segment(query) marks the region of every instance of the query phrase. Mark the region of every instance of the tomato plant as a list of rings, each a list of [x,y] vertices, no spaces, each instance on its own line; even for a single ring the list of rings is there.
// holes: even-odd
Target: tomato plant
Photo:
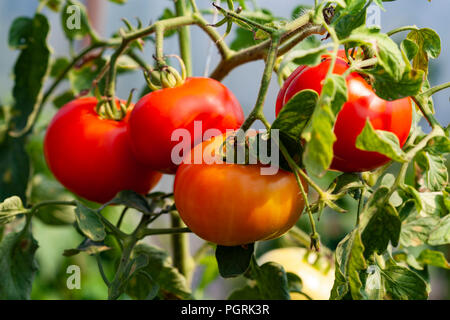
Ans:
[[[190,139],[186,141],[188,150],[203,140],[205,130],[213,129],[223,133],[227,130],[238,129],[243,122],[244,118],[242,108],[232,92],[219,82],[213,79],[205,78],[188,78],[184,83],[172,88],[167,88],[155,91],[141,98],[131,114],[129,123],[130,141],[136,158],[142,163],[154,169],[167,173],[176,173],[177,166],[172,159],[172,151],[179,142],[172,137],[175,130],[187,130]],[[198,131],[195,127],[195,121],[202,126]]]
[[[351,73],[345,78],[348,89],[348,98],[337,117],[334,129],[336,140],[333,146],[334,157],[330,168],[346,172],[360,172],[373,170],[387,163],[390,159],[379,153],[360,150],[355,145],[358,136],[364,128],[367,118],[375,130],[381,130],[394,133],[398,139],[400,147],[404,145],[410,132],[412,121],[412,100],[408,97],[392,101],[387,101],[379,98],[363,77],[356,73]],[[283,106],[297,93],[306,89],[315,90],[320,96],[323,86],[323,82],[331,65],[331,58],[327,57],[316,67],[299,66],[286,81],[277,98],[276,113],[280,112]],[[350,68],[344,58],[338,58],[333,69],[333,73],[342,75]],[[340,56],[346,56],[342,52]]]
[[[450,87],[449,82],[436,85],[436,71],[445,67],[429,68],[431,61],[440,57],[443,44],[436,30],[416,27],[416,20],[387,32],[365,22],[373,10],[382,10],[384,0],[316,0],[311,7],[299,5],[288,18],[270,13],[281,4],[272,2],[273,8],[260,8],[256,1],[215,1],[212,6],[200,7],[195,0],[177,0],[149,25],[123,19],[124,26],[110,37],[98,32],[96,15],[106,11],[91,7],[101,1],[42,0],[26,3],[38,7],[34,15],[16,17],[9,29],[8,46],[15,51],[11,93],[6,93],[0,105],[0,299],[195,299],[210,298],[209,290],[221,289],[212,296],[231,299],[270,300],[304,298],[342,300],[446,298],[435,285],[445,283],[449,266],[450,220],[448,157],[450,153],[449,125],[436,113],[446,109],[433,96]],[[51,29],[61,30],[67,40],[67,51],[49,36]],[[268,103],[275,77],[281,86],[275,106]],[[210,44],[211,50],[191,40],[194,27]],[[208,286],[228,278],[239,278],[228,286]],[[61,27],[49,22],[53,14],[60,14]],[[224,85],[224,79],[230,75],[251,80],[235,79]],[[265,114],[275,108],[277,114],[273,121]],[[444,4],[427,3],[432,8],[449,8]],[[164,1],[152,1],[152,13]],[[131,91],[126,102],[117,99]],[[180,61],[179,67],[171,64],[172,57]],[[242,66],[259,60],[247,70]],[[126,0],[114,1],[127,8]],[[165,41],[177,35],[175,42]]]

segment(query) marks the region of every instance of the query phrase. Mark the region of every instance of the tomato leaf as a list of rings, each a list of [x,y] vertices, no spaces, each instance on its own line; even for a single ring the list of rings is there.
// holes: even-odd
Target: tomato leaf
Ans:
[[[30,171],[30,167],[28,155],[24,148],[24,138],[14,139],[8,136],[3,143],[0,143],[0,168],[2,168],[0,175],[0,202],[7,198],[15,195],[20,197],[22,201],[26,204],[26,193]]]
[[[442,268],[446,269],[450,269],[450,263],[446,260],[445,255],[441,252],[428,249],[426,249],[421,252],[417,258],[417,262],[424,264]]]
[[[30,298],[33,280],[38,267],[35,257],[35,253],[38,247],[37,241],[34,239],[28,226],[20,232],[7,234],[0,244],[0,300],[25,300]]]
[[[36,111],[42,99],[42,91],[44,82],[48,72],[50,61],[50,49],[47,44],[47,39],[50,28],[49,23],[46,17],[40,14],[36,14],[34,18],[19,18],[15,20],[10,30],[9,44],[16,49],[22,49],[16,61],[14,68],[15,83],[13,90],[14,103],[13,110],[13,116],[11,125],[12,129],[19,131],[25,127],[31,114]]]
[[[97,77],[101,69],[105,66],[106,62],[104,58],[100,57],[86,63],[81,67],[77,69],[77,68],[71,70],[68,75],[70,81],[71,87],[75,95],[77,95],[85,91],[91,92],[93,82]],[[103,92],[105,84],[105,79],[102,79],[98,84],[100,91]]]
[[[296,49],[291,51],[285,55],[282,62],[280,63],[279,70],[283,70],[289,63],[293,62],[298,65],[303,65],[314,66],[318,65],[321,61],[322,55],[328,52],[326,48],[320,47],[313,47],[315,48],[301,49]]]
[[[405,153],[404,153],[399,144],[397,136],[391,132],[379,130],[375,130],[369,120],[366,120],[366,124],[356,140],[356,144],[355,144],[358,149],[369,151],[376,152],[383,154],[395,161],[402,163],[407,162],[408,160]]]
[[[227,299],[230,300],[260,300],[261,298],[259,289],[256,284],[249,284],[239,289],[234,290]]]
[[[414,69],[406,68],[399,79],[395,79],[388,74],[383,69],[377,66],[369,70],[359,71],[370,75],[374,78],[373,87],[374,91],[380,98],[391,101],[415,95],[419,93],[423,85],[425,75],[423,71]]]
[[[427,283],[416,273],[405,267],[390,264],[387,268],[381,270],[381,273],[386,294],[388,298],[396,300],[423,300],[427,299],[429,290]]]
[[[290,300],[288,279],[285,271],[283,267],[277,263],[271,262],[267,262],[261,266],[257,266],[256,263],[252,263],[251,276],[257,283],[261,299],[276,300]]]
[[[16,215],[29,213],[29,209],[24,208],[22,201],[19,197],[15,196],[14,196],[4,200],[4,201],[0,203],[0,225],[9,223],[9,222],[13,220]]]
[[[440,220],[438,224],[431,232],[429,237],[427,241],[428,244],[433,245],[440,245],[449,244],[450,242],[450,215],[446,215],[445,217]]]
[[[333,145],[336,139],[333,129],[337,114],[347,99],[348,92],[345,80],[342,76],[333,74],[326,79],[317,105],[307,127],[303,131],[302,136],[307,142],[303,156],[303,161],[308,172],[314,175],[319,176],[323,175],[330,165],[333,158]]]
[[[215,253],[220,275],[224,278],[229,278],[238,276],[246,272],[250,265],[251,258],[253,254],[254,248],[254,243],[243,246],[222,246],[218,245]]]
[[[424,171],[423,178],[424,185],[428,190],[433,191],[438,191],[442,190],[447,186],[449,177],[448,170],[446,164],[446,159],[441,156],[443,155],[437,155],[422,151],[416,155],[415,159],[415,163]]]
[[[105,226],[95,212],[91,209],[83,205],[79,202],[77,202],[77,207],[75,210],[76,221],[78,226],[85,236],[92,240],[97,242],[105,239],[106,235]]]
[[[406,60],[409,61],[413,59],[417,54],[419,49],[418,45],[413,41],[408,39],[404,39],[401,43],[401,49],[402,51],[405,55]]]
[[[413,60],[413,68],[415,69],[424,71],[426,75],[428,72],[428,66],[429,58],[436,59],[440,55],[441,49],[441,41],[439,36],[434,30],[427,28],[417,30],[413,30],[408,34],[407,39],[414,42],[418,47],[418,52],[415,56]]]
[[[355,29],[365,24],[366,18],[366,10],[367,12],[366,0],[355,0],[350,2],[346,1],[348,5],[345,8],[341,6],[337,8],[332,24],[334,27],[339,39],[347,38],[351,32]]]
[[[106,246],[104,242],[95,242],[88,238],[87,238],[75,249],[69,249],[64,251],[63,255],[67,257],[72,256],[73,256],[80,253],[81,252],[85,252],[90,255],[92,255],[105,251],[112,249],[110,247]]]
[[[369,211],[364,211],[361,215],[360,227],[362,240],[364,244],[365,249],[364,253],[366,257],[370,255],[374,252],[381,254],[385,251],[390,241],[394,247],[398,245],[401,229],[401,221],[395,208],[389,203],[388,203],[381,207],[372,206]]]
[[[143,196],[133,191],[126,190],[119,193],[114,199],[107,203],[107,205],[123,205],[127,207],[135,209],[145,214],[153,214],[152,210],[146,198]]]
[[[290,138],[300,142],[301,135],[314,111],[318,98],[317,92],[310,90],[303,90],[294,95],[281,110],[276,119],[271,126],[271,130],[278,130],[282,133]]]
[[[348,293],[354,299],[363,299],[362,286],[362,282],[360,276],[360,272],[366,269],[367,265],[363,254],[364,252],[364,246],[362,242],[360,233],[358,229],[355,229],[344,238],[338,245],[336,249],[335,258],[336,267],[335,268],[335,282],[331,292],[330,300],[342,300]]]
[[[145,265],[141,264],[139,268],[134,268],[130,274],[130,279],[126,288],[126,292],[131,296],[140,299],[151,299],[157,296],[166,299],[194,299],[184,277],[179,273],[177,269],[173,267],[171,259],[166,251],[160,249],[155,247],[142,244],[138,244],[133,251],[133,257],[137,258],[140,256],[146,257],[147,261]]]

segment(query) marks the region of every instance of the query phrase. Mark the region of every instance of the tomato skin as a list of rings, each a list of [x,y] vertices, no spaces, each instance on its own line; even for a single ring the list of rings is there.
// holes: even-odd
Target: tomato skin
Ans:
[[[172,135],[175,129],[187,129],[190,134],[191,139],[188,150],[203,141],[203,133],[208,129],[218,129],[221,133],[239,128],[244,120],[244,114],[240,104],[231,91],[218,81],[208,78],[188,78],[182,86],[155,91],[141,98],[131,114],[129,124],[130,140],[136,158],[142,163],[153,169],[170,174],[174,174],[178,166],[172,162],[171,154],[174,147],[181,142],[172,140]],[[194,121],[201,121],[202,128],[201,132],[194,132]]]
[[[95,110],[98,99],[91,97],[73,100],[61,108],[52,120],[47,130],[44,142],[44,153],[47,163],[57,180],[71,191],[81,197],[94,202],[104,203],[112,199],[119,192],[125,190],[132,190],[142,194],[146,193],[156,185],[161,178],[161,174],[151,170],[140,164],[133,158],[127,135],[127,125],[129,114],[121,121],[108,120],[99,118]]]
[[[397,136],[401,147],[405,144],[411,128],[412,120],[412,102],[409,97],[393,101],[387,101],[378,97],[368,83],[358,73],[351,73],[346,79],[348,90],[348,100],[343,106],[337,117],[334,130],[337,139],[333,146],[334,156],[330,169],[345,172],[360,172],[372,170],[389,162],[389,158],[376,152],[370,152],[357,149],[355,145],[356,139],[363,129],[368,118],[374,129],[392,132]],[[284,85],[279,94],[276,107],[276,115],[280,112],[283,106],[298,92],[305,89],[312,89],[320,94],[322,89],[323,81],[326,77],[331,61],[330,57],[315,67],[302,68],[289,83]],[[349,67],[345,60],[338,58],[334,70],[334,74],[343,74]]]
[[[200,237],[206,240],[220,245],[229,246],[248,244],[256,241],[277,238],[286,232],[296,223],[304,208],[304,202],[295,178],[294,174],[281,169],[274,175],[261,175],[261,165],[243,165],[224,163],[212,163],[218,155],[208,155],[207,148],[218,148],[224,140],[225,135],[212,138],[195,147],[179,167],[175,178],[174,191],[175,203],[182,219],[189,228]],[[198,163],[187,163],[186,159],[192,159],[195,153],[203,155],[202,161]],[[307,192],[307,184],[303,181],[304,187]]]

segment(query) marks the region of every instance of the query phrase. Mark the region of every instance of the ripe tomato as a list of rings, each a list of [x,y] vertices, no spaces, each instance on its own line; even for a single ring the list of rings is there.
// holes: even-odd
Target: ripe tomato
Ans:
[[[261,175],[261,165],[242,165],[222,162],[220,148],[227,134],[215,137],[196,146],[178,168],[175,179],[174,191],[175,203],[181,217],[187,226],[196,234],[203,239],[220,245],[231,246],[246,244],[261,240],[273,239],[282,235],[294,225],[300,216],[304,208],[304,201],[296,181],[294,174],[280,169],[273,175]],[[201,158],[200,161],[194,161],[198,154]],[[308,185],[304,182],[305,191]]]
[[[52,120],[47,130],[44,142],[44,153],[48,166],[58,180],[68,189],[79,196],[91,201],[102,203],[109,201],[119,192],[123,190],[131,190],[144,194],[154,187],[161,178],[161,174],[151,170],[140,164],[133,158],[127,135],[127,125],[129,114],[121,121],[101,119],[96,112],[97,98],[90,97],[75,100],[62,107]]]
[[[172,135],[176,129],[186,129],[189,136],[187,151],[202,141],[204,132],[209,129],[215,129],[219,130],[218,134],[223,133],[228,129],[234,130],[240,127],[245,119],[241,106],[231,91],[219,82],[208,78],[188,78],[182,86],[155,91],[143,97],[136,105],[130,117],[129,128],[131,143],[135,156],[139,161],[153,169],[166,173],[172,174],[176,173],[177,165],[172,160],[172,149],[181,142],[172,140]],[[194,130],[194,124],[197,120],[201,125],[201,130]]]
[[[304,248],[292,247],[287,247],[285,248],[280,248],[268,251],[258,259],[259,264],[263,264],[270,261],[275,262],[283,266],[286,272],[290,272],[299,276],[302,280],[302,291],[314,300],[328,300],[334,283],[334,267],[329,264],[329,262],[323,264],[325,266],[318,266],[313,262],[318,258],[316,253],[310,252],[308,255],[308,251]],[[303,295],[298,293],[291,293],[291,298],[294,300],[304,300],[307,298]]]
[[[357,149],[355,145],[356,139],[364,127],[368,118],[374,129],[392,132],[397,136],[401,147],[405,144],[409,134],[412,122],[412,103],[410,97],[388,102],[378,97],[368,83],[358,73],[351,73],[346,79],[348,90],[348,100],[343,106],[337,117],[334,130],[337,139],[333,146],[334,152],[334,158],[330,168],[336,170],[346,172],[359,172],[372,170],[388,162],[389,158],[376,152],[370,152]],[[331,62],[331,58],[325,58],[323,62],[315,67],[300,66],[285,83],[277,98],[276,112],[277,116],[284,105],[298,92],[305,89],[311,89],[321,93],[323,83]],[[349,67],[347,63],[342,57],[342,52],[336,62],[334,74],[343,74]]]

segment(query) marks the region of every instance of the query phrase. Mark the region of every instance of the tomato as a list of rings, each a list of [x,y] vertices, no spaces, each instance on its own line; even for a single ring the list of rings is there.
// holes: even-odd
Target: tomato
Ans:
[[[394,133],[397,137],[402,148],[405,143],[411,130],[412,118],[412,102],[409,97],[393,101],[387,101],[378,97],[362,76],[356,73],[351,73],[346,79],[348,90],[348,99],[337,117],[334,130],[337,139],[333,146],[334,152],[334,158],[330,169],[346,172],[359,172],[372,170],[387,163],[390,159],[376,152],[369,152],[358,149],[355,145],[356,139],[364,127],[368,118],[375,130],[382,130]],[[277,116],[285,104],[298,92],[305,89],[312,89],[320,94],[322,89],[323,81],[326,77],[331,62],[331,58],[325,58],[317,67],[307,67],[301,66],[292,74],[292,78],[286,81],[277,98],[276,111]],[[342,52],[336,62],[334,73],[343,74],[349,67],[347,63],[342,57]]]
[[[100,203],[104,203],[110,200],[119,192],[123,190],[131,190],[144,194],[154,187],[161,178],[161,174],[151,170],[136,161],[132,155],[128,140],[127,125],[129,114],[121,121],[102,119],[98,116],[95,110],[97,103],[97,98],[88,97],[74,100],[62,107],[52,120],[47,130],[44,142],[44,153],[48,166],[56,178],[68,189],[79,196],[88,200]]]
[[[275,262],[283,266],[286,272],[290,272],[299,276],[302,280],[302,291],[314,300],[328,300],[334,283],[334,267],[327,263],[326,268],[322,268],[314,264],[314,260],[318,258],[316,253],[308,252],[305,248],[291,247],[284,248],[280,248],[268,251],[258,259],[259,264],[263,264],[270,261]],[[307,298],[303,295],[298,293],[291,293],[291,298],[294,300],[304,300]]]
[[[192,231],[203,239],[220,245],[231,246],[246,244],[261,240],[266,240],[278,237],[285,233],[296,223],[304,208],[304,201],[293,173],[278,169],[274,175],[261,175],[261,164],[245,165],[222,162],[223,155],[219,152],[226,134],[213,138],[198,145],[187,156],[179,167],[175,177],[174,191],[175,203],[181,218]],[[200,161],[194,159],[200,154]],[[308,185],[303,182],[306,191]]]
[[[231,91],[219,82],[209,78],[187,78],[183,85],[155,91],[141,98],[131,114],[129,124],[130,140],[136,158],[141,162],[154,169],[165,173],[174,174],[178,165],[172,161],[172,149],[181,142],[171,137],[176,129],[185,129],[189,136],[187,151],[202,141],[204,132],[209,129],[217,129],[218,131],[215,135],[223,133],[228,129],[233,130],[239,128],[245,119],[241,106]],[[195,130],[195,121],[201,124],[201,130]]]

